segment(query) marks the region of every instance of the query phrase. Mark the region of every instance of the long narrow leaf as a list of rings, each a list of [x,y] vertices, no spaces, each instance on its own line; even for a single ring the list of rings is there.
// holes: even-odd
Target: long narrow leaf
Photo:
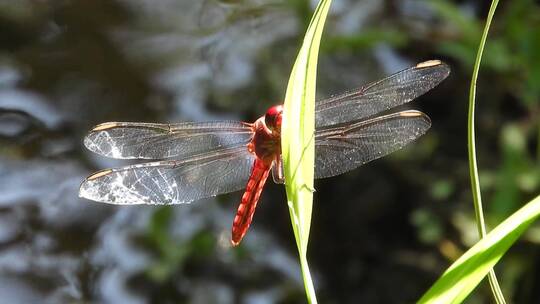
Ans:
[[[288,204],[294,233],[297,244],[307,297],[310,303],[317,303],[315,292],[308,265],[306,255],[310,228],[313,196],[314,162],[314,118],[315,96],[317,64],[319,45],[327,14],[332,0],[321,0],[318,5],[308,28],[302,45],[292,70],[287,89],[284,105],[284,114],[282,128],[282,152]]]
[[[461,303],[489,272],[509,248],[527,228],[528,226],[540,216],[540,195],[509,217],[464,254],[456,261],[446,271],[418,302],[420,303]]]

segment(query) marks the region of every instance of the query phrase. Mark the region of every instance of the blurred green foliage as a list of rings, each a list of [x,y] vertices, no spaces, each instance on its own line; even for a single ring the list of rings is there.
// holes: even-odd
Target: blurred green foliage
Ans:
[[[540,50],[540,8],[536,2],[531,0],[509,1],[495,19],[491,34],[488,40],[482,65],[481,74],[494,74],[502,86],[495,89],[503,95],[495,98],[500,98],[506,94],[515,98],[513,102],[520,102],[524,108],[519,117],[505,117],[502,111],[501,122],[495,130],[500,132],[500,164],[496,170],[483,169],[485,175],[490,175],[494,183],[483,189],[494,191],[489,208],[491,223],[498,223],[518,207],[525,199],[538,192],[540,177],[540,160],[538,156],[539,143],[529,148],[527,142],[535,142],[540,133],[540,119],[538,115],[540,108]],[[438,0],[429,2],[437,13],[448,23],[454,27],[456,38],[439,43],[440,52],[459,61],[463,67],[472,67],[477,46],[481,33],[482,21],[466,15],[453,3]],[[480,97],[478,103],[502,108],[499,102]],[[490,89],[490,83],[481,79],[478,84],[484,92]],[[478,137],[483,137],[481,132]]]
[[[171,235],[171,227],[174,223],[173,218],[173,211],[171,206],[162,206],[152,215],[145,239],[150,250],[154,252],[154,262],[148,270],[148,274],[151,279],[159,283],[162,283],[172,278],[174,274],[182,271],[183,266],[190,257],[195,256],[200,258],[204,258],[214,251],[216,242],[212,235],[203,231],[198,233],[194,234],[192,238],[186,239],[176,238]]]

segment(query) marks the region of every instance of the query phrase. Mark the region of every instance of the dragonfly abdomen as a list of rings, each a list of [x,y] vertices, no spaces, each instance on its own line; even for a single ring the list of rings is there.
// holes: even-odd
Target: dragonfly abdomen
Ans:
[[[262,159],[256,159],[254,163],[250,177],[247,184],[246,189],[243,195],[235,217],[233,222],[231,243],[235,246],[238,245],[246,233],[250,225],[261,193],[270,171],[271,164],[266,164]]]

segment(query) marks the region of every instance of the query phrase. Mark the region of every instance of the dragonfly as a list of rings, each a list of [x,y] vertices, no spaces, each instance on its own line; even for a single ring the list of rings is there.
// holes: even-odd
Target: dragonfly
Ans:
[[[275,183],[284,183],[280,141],[283,105],[270,107],[265,114],[253,123],[235,121],[185,122],[169,124],[129,122],[108,122],[97,125],[84,137],[84,145],[91,151],[109,158],[151,160],[145,163],[101,170],[87,177],[80,186],[79,196],[93,201],[122,205],[146,204],[155,205],[181,204],[240,190],[245,189],[233,221],[231,241],[233,246],[238,245],[248,231],[263,188],[271,172]],[[420,111],[406,110],[390,113],[392,108],[405,104],[431,90],[446,78],[450,72],[449,66],[439,60],[429,60],[352,91],[315,102],[315,178],[326,178],[342,174],[402,148],[425,133],[431,126],[430,118]]]

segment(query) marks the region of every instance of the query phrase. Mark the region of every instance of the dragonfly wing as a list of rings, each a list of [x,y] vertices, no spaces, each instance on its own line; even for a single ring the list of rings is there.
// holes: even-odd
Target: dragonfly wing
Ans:
[[[316,141],[315,178],[322,178],[334,176],[344,173],[375,159],[382,157],[400,149],[426,132],[431,124],[429,117],[421,112],[412,110],[404,111],[361,121],[346,127],[340,127],[317,130],[316,135]]]
[[[180,204],[225,193],[236,191],[244,188],[249,177],[255,158],[245,147],[230,150],[225,152],[209,154],[180,161],[173,160],[153,162],[113,169],[106,169],[92,175],[83,182],[80,188],[79,196],[92,200],[105,203],[126,205],[135,204]]]
[[[431,60],[419,64],[414,67],[398,72],[379,81],[370,84],[362,88],[337,96],[322,101],[316,102],[316,127],[330,126],[351,121],[357,121],[364,118],[370,117],[377,113],[406,103],[420,96],[433,88],[446,78],[450,72],[450,67],[439,60]]]
[[[186,158],[213,150],[246,145],[252,136],[253,132],[251,124],[233,121],[223,121],[219,122],[210,122],[166,124],[121,122],[110,122],[98,125],[90,131],[84,140],[84,144],[89,150],[107,157],[122,159],[160,159],[176,157],[181,158]]]

